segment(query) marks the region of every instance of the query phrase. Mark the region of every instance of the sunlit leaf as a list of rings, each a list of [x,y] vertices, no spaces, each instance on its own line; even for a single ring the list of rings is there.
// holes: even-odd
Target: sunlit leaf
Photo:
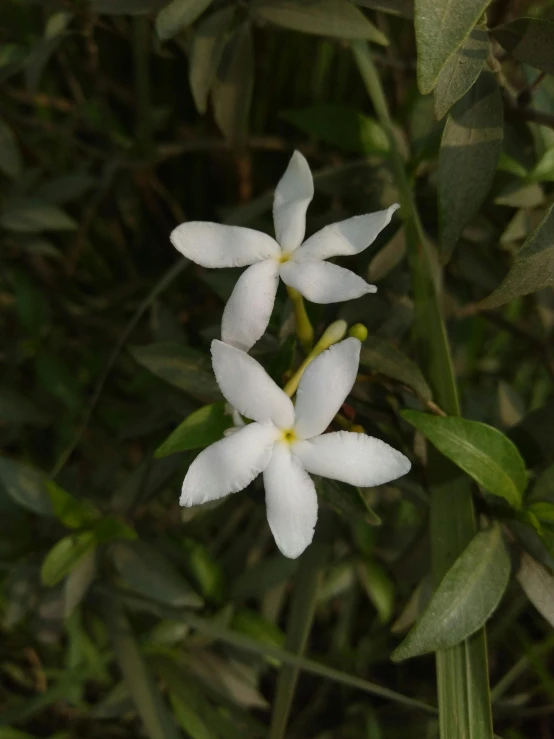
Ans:
[[[554,284],[554,204],[548,210],[543,220],[522,246],[510,270],[498,288],[490,295],[482,301],[480,305],[485,308],[494,308],[516,298]]]
[[[419,620],[392,655],[394,662],[455,645],[466,639],[478,630],[492,614],[498,605],[507,586],[511,570],[510,557],[498,525],[494,525],[489,530],[478,533],[448,571],[440,583]]]
[[[437,119],[441,119],[459,99],[463,97],[476,81],[480,74],[489,53],[489,40],[486,28],[480,26],[476,26],[458,49],[448,60],[441,70],[433,93],[434,97],[435,113]]]
[[[554,74],[554,22],[543,18],[519,18],[490,30],[490,33],[508,52],[518,60],[549,74]]]
[[[415,25],[418,55],[417,64],[418,85],[421,92],[426,94],[432,91],[444,66],[465,40],[489,4],[489,0],[459,0],[455,3],[445,0],[415,0]]]
[[[404,410],[401,415],[426,436],[442,454],[450,459],[490,493],[503,498],[513,507],[518,508],[521,504],[522,496],[527,484],[527,476],[523,460],[516,446],[500,431],[483,423],[455,417],[441,417],[410,410]]]
[[[477,81],[451,111],[444,130],[439,156],[438,188],[439,210],[440,249],[442,260],[448,260],[465,227],[476,215],[491,187],[502,144],[503,132],[503,106],[497,81],[491,72],[482,72]]]
[[[285,28],[306,33],[350,39],[364,39],[387,46],[388,41],[382,32],[367,19],[361,11],[348,3],[340,0],[304,0],[300,2],[293,0],[253,0],[250,7],[254,17]]]

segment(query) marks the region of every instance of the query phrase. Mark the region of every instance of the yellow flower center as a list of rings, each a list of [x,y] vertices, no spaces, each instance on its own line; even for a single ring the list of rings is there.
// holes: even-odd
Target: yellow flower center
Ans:
[[[287,251],[283,251],[280,256],[279,260],[280,264],[288,262],[291,258],[292,256],[292,252]]]
[[[295,441],[297,440],[297,436],[293,428],[290,429],[284,430],[281,433],[281,440],[289,444],[291,444]]]

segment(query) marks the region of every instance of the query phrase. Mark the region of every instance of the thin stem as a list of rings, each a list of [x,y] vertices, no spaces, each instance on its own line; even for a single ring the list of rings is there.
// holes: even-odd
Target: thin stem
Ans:
[[[438,404],[449,415],[460,415],[458,395],[445,325],[441,311],[438,287],[433,276],[437,270],[433,250],[424,233],[402,157],[398,149],[385,95],[367,43],[355,40],[351,46],[361,75],[379,120],[389,139],[389,156],[399,193],[415,302],[415,325],[422,363],[425,367]],[[478,725],[481,737],[492,737],[492,729],[485,634],[483,630],[455,647],[436,652],[440,726],[441,739],[466,739]],[[476,530],[470,484],[451,463],[430,448],[428,469],[431,498],[431,541],[433,578],[437,584],[474,535]]]
[[[342,340],[346,334],[347,324],[344,320],[338,320],[329,325],[321,337],[297,370],[287,383],[284,388],[285,393],[291,397],[295,393],[303,374],[310,363],[320,354],[334,344]]]
[[[310,352],[312,348],[314,335],[313,328],[306,311],[304,301],[302,296],[298,291],[293,288],[288,286],[287,291],[293,306],[296,322],[296,329],[297,335],[305,351]]]

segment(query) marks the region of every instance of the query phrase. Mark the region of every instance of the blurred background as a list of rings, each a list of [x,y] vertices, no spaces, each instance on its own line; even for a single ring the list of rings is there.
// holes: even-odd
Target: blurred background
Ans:
[[[322,0],[319,11],[302,0],[182,0],[2,0],[0,7],[0,434],[0,739],[222,738],[415,739],[437,736],[434,658],[429,656],[396,665],[390,654],[428,597],[428,506],[424,486],[422,442],[398,416],[398,409],[432,399],[411,335],[415,309],[400,218],[348,266],[379,286],[379,294],[338,305],[308,307],[317,329],[338,318],[364,322],[374,340],[348,411],[364,428],[406,452],[415,462],[412,474],[390,485],[364,492],[330,481],[318,483],[322,506],[315,542],[301,563],[280,556],[269,533],[260,483],[203,509],[179,509],[180,484],[193,457],[229,425],[211,370],[208,343],[219,335],[222,310],[240,271],[202,269],[182,258],[169,243],[169,232],[184,220],[211,220],[271,231],[272,192],[295,147],[308,156],[317,190],[308,215],[308,234],[334,221],[385,207],[398,199],[385,133],[376,118],[349,44],[351,38],[368,38],[395,123],[395,133],[428,235],[437,236],[437,159],[446,117],[416,86],[416,51],[411,0]],[[500,284],[517,252],[552,200],[554,176],[554,78],[512,59],[493,38],[490,50],[513,101],[505,104],[504,145],[485,205],[467,226],[443,276],[443,301],[465,416],[500,427],[516,441],[532,474],[535,498],[554,501],[553,295],[551,286],[487,312],[474,307]],[[505,739],[552,737],[554,635],[513,582],[489,626],[489,657],[497,731]],[[291,311],[281,284],[270,328],[253,353],[281,383],[298,357]],[[554,19],[554,4],[547,0],[497,0],[486,11],[489,28],[524,15]],[[215,411],[213,425],[187,428],[176,444],[164,441],[184,420],[207,403]],[[538,559],[552,568],[552,552],[530,527],[521,533]]]

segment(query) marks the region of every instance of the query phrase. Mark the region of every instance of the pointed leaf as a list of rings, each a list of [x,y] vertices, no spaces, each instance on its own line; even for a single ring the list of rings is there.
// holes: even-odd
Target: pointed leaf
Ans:
[[[490,493],[502,497],[513,507],[519,508],[527,482],[527,476],[523,460],[516,446],[499,430],[482,423],[460,418],[434,416],[416,411],[406,410],[401,415],[426,436],[440,452],[451,460]]]
[[[200,399],[211,400],[219,400],[222,396],[213,375],[209,360],[204,354],[189,347],[172,342],[163,342],[142,346],[133,347],[130,351],[137,362],[162,379]]]
[[[544,566],[539,563],[528,554],[524,550],[521,554],[520,567],[517,573],[516,577],[525,593],[540,614],[554,627],[554,577]]]
[[[458,0],[454,3],[449,0],[415,0],[415,25],[418,57],[417,62],[417,73],[419,89],[424,95],[432,91],[444,66],[465,40],[484,12],[490,0]]]
[[[549,74],[554,74],[554,21],[538,18],[518,18],[518,19],[492,29],[490,33],[510,54],[520,61]]]
[[[436,118],[441,119],[459,99],[463,97],[476,81],[482,70],[489,53],[490,44],[486,28],[481,26],[476,26],[471,32],[462,45],[450,58],[441,70],[436,86],[433,92]]]
[[[162,41],[170,39],[183,29],[192,24],[208,7],[213,0],[173,0],[157,14],[155,25],[157,36]]]
[[[432,399],[432,394],[430,388],[418,367],[401,351],[388,342],[375,336],[371,336],[363,343],[360,358],[360,364],[383,375],[390,377],[414,389],[421,398],[427,401]]]
[[[70,573],[79,563],[96,545],[96,539],[93,532],[87,531],[82,533],[68,536],[59,540],[49,552],[43,562],[41,569],[41,579],[44,585],[51,587],[55,585]]]
[[[456,645],[475,633],[492,614],[498,605],[507,586],[510,574],[510,555],[503,540],[500,527],[496,524],[488,530],[478,533],[472,540],[443,578],[420,619],[392,655],[393,662]]]
[[[32,467],[14,461],[8,458],[0,457],[0,486],[20,506],[40,515],[53,515],[53,508],[47,485],[46,476],[40,471]]]
[[[312,34],[335,37],[346,39],[365,39],[383,45],[388,45],[388,40],[380,30],[369,21],[361,11],[348,3],[340,0],[304,0],[300,2],[293,0],[255,0],[251,4],[251,13],[257,18],[285,28]]]
[[[206,113],[208,96],[214,81],[235,12],[235,8],[223,8],[210,16],[196,26],[191,45],[189,64],[189,81],[197,111],[202,114]]]
[[[243,144],[247,134],[249,117],[254,83],[254,56],[252,32],[249,23],[244,23],[226,43],[213,87],[212,96],[215,120],[223,134],[230,143],[237,147]]]
[[[60,231],[74,230],[78,227],[76,221],[59,208],[37,199],[29,198],[14,199],[5,201],[0,216],[0,226],[11,231],[23,233],[36,233],[47,230]]]
[[[323,103],[297,110],[283,111],[281,117],[296,126],[302,131],[323,141],[347,151],[352,151],[366,154],[377,153],[382,154],[388,152],[389,146],[387,136],[378,122],[355,109],[337,105]]]
[[[233,422],[230,414],[226,413],[224,402],[205,406],[195,411],[182,422],[158,448],[154,455],[159,458],[181,451],[204,448],[222,438],[225,430],[233,426]]]
[[[440,245],[441,255],[445,261],[449,258],[465,226],[474,218],[491,187],[503,140],[503,106],[497,81],[491,72],[482,72],[476,83],[456,105],[449,116],[443,134],[439,156],[438,185]]]
[[[516,298],[549,286],[554,286],[554,205],[552,205],[535,231],[530,235],[521,248],[508,274],[498,288],[479,304],[484,308],[494,308]]]

